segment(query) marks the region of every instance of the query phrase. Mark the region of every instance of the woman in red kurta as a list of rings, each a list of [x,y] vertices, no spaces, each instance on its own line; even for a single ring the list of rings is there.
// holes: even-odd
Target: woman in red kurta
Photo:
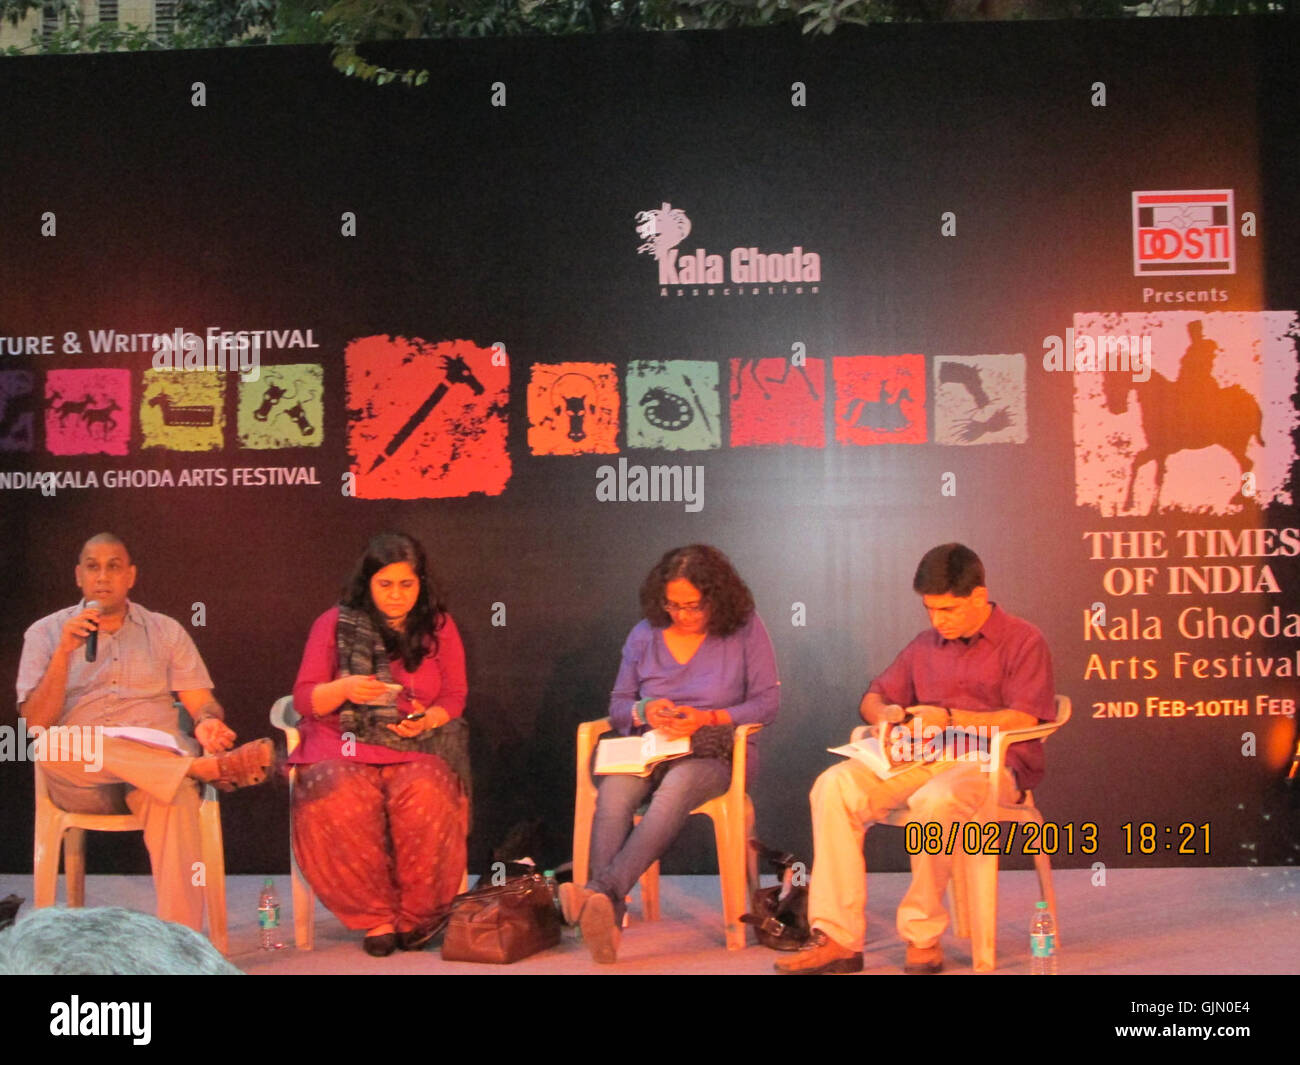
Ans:
[[[340,604],[321,615],[312,627],[294,688],[302,741],[289,760],[299,767],[293,796],[292,837],[298,864],[325,905],[349,928],[367,930],[363,949],[376,956],[423,947],[433,936],[464,873],[469,809],[468,734],[462,717],[467,691],[463,646],[455,625],[441,602],[421,545],[409,536],[387,532],[372,539],[346,587]]]

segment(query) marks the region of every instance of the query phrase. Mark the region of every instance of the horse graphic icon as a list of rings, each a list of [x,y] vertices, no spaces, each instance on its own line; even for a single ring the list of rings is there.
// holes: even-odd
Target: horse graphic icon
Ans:
[[[1151,337],[1149,374],[1145,377],[1101,364],[1073,371],[1073,422],[1076,504],[1096,507],[1102,516],[1137,517],[1174,513],[1228,515],[1291,502],[1292,468],[1296,459],[1295,433],[1300,417],[1290,399],[1296,390],[1298,317],[1295,311],[1211,312],[1173,311],[1123,314],[1098,312],[1074,315],[1075,342],[1101,351],[1109,340],[1126,336]]]
[[[905,386],[898,387],[892,396],[888,395],[886,382],[881,380],[878,399],[874,402],[866,402],[861,399],[855,399],[850,402],[844,419],[854,428],[865,428],[880,432],[900,432],[910,427],[912,422],[903,411],[902,404],[912,399],[911,391]]]
[[[1241,385],[1220,386],[1212,374],[1213,364],[1221,350],[1213,340],[1205,336],[1202,321],[1188,322],[1190,341],[1180,363],[1180,372],[1174,381],[1155,372],[1143,383],[1117,372],[1103,373],[1103,388],[1107,410],[1117,414],[1126,413],[1129,394],[1133,393],[1147,444],[1132,458],[1123,505],[1125,513],[1134,507],[1134,485],[1143,466],[1155,462],[1155,489],[1147,513],[1157,512],[1169,458],[1176,453],[1219,445],[1229,452],[1237,464],[1243,481],[1255,464],[1247,452],[1252,441],[1263,447],[1261,410],[1255,397]],[[1230,502],[1244,505],[1248,497],[1239,490]]]
[[[664,259],[672,249],[682,242],[691,233],[691,222],[683,210],[673,208],[665,201],[660,208],[638,212],[635,218],[636,233],[643,243],[637,249],[638,253],[649,254],[658,261]]]

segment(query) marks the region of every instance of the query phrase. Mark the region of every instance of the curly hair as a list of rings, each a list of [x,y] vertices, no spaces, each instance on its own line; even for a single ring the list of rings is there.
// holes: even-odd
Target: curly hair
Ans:
[[[666,586],[672,580],[685,579],[699,589],[704,603],[709,607],[708,633],[712,635],[726,636],[736,631],[748,621],[755,608],[752,593],[722,552],[709,545],[695,544],[667,551],[642,582],[640,601],[644,617],[656,628],[664,628],[671,624],[671,619],[663,606]]]
[[[403,533],[389,532],[373,536],[342,591],[340,605],[366,611],[378,632],[390,657],[400,657],[407,671],[415,671],[426,656],[437,655],[439,647],[438,632],[446,623],[447,613],[436,579],[428,568],[425,551],[417,540]],[[418,595],[401,631],[393,630],[374,603],[369,583],[376,572],[401,561],[409,564],[419,580]]]

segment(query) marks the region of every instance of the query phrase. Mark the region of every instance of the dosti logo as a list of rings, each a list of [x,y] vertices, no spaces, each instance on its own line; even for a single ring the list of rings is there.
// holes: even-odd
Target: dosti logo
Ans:
[[[756,247],[733,247],[726,259],[699,246],[692,252],[682,252],[678,247],[692,231],[691,221],[684,211],[665,202],[659,208],[638,212],[635,219],[637,236],[642,240],[637,252],[651,255],[658,263],[658,282],[660,286],[699,285],[783,285],[787,291],[792,283],[801,293],[808,284],[814,293],[821,280],[820,255],[797,246],[785,252],[769,252]]]
[[[1235,272],[1235,247],[1233,237],[1233,189],[1220,190],[1160,191],[1136,191],[1132,193],[1134,275],[1139,276],[1206,274],[1230,274]]]

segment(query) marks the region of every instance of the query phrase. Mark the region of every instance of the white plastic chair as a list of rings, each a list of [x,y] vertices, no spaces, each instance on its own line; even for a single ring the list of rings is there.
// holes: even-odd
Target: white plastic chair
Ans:
[[[144,825],[135,814],[88,814],[65,811],[52,801],[42,766],[35,762],[34,907],[55,905],[61,852],[65,870],[68,907],[83,907],[85,899],[84,831],[143,831]],[[204,899],[208,936],[214,947],[224,955],[228,952],[224,854],[217,789],[206,783],[199,809],[201,858],[205,876]]]
[[[758,885],[757,856],[747,843],[753,834],[754,816],[752,803],[745,791],[747,736],[762,726],[755,724],[736,726],[734,737],[731,784],[725,793],[698,806],[690,813],[710,816],[714,827],[722,895],[725,936],[728,950],[743,949],[746,945],[746,925],[739,920],[749,907],[749,900]],[[573,867],[574,883],[581,886],[589,880],[589,849],[597,792],[590,773],[591,755],[600,736],[612,729],[609,718],[581,723],[578,728]],[[640,879],[643,915],[646,920],[659,920],[659,864],[657,860]]]
[[[315,899],[313,890],[298,866],[294,853],[291,838],[289,848],[295,944],[298,949],[311,950],[314,946]],[[293,705],[293,695],[287,695],[275,701],[270,712],[271,725],[285,732],[288,755],[292,755],[302,740],[297,726],[300,717]],[[288,773],[291,812],[293,791],[296,780],[296,766],[289,764]]]
[[[961,938],[970,938],[973,967],[976,971],[993,971],[996,967],[997,897],[998,854],[967,855],[959,845],[955,850],[950,886],[952,915],[956,933]],[[1032,791],[1026,791],[1022,803],[1009,805],[1001,803],[998,782],[1006,762],[1006,750],[1013,744],[1048,737],[1067,722],[1072,714],[1069,697],[1059,694],[1055,696],[1057,717],[1054,721],[1023,729],[997,731],[987,771],[987,794],[977,809],[966,821],[983,825],[998,822],[1033,823],[1042,828],[1043,818],[1034,801]],[[1051,878],[1050,858],[1041,848],[1034,858],[1041,896],[1047,903],[1057,929],[1057,945],[1060,945],[1060,926]],[[904,827],[913,817],[905,806],[878,823]],[[856,740],[867,735],[868,725],[854,728],[852,738]]]
[[[291,834],[290,851],[291,883],[295,942],[297,949],[310,950],[314,947],[315,896],[310,884],[300,870],[294,854]],[[300,744],[301,738],[297,725],[301,718],[294,706],[293,695],[278,698],[270,710],[270,724],[286,733],[287,754],[292,754]],[[291,816],[293,791],[296,780],[296,766],[290,764],[288,772]],[[468,879],[467,871],[462,877],[460,889],[462,893],[467,890]]]

